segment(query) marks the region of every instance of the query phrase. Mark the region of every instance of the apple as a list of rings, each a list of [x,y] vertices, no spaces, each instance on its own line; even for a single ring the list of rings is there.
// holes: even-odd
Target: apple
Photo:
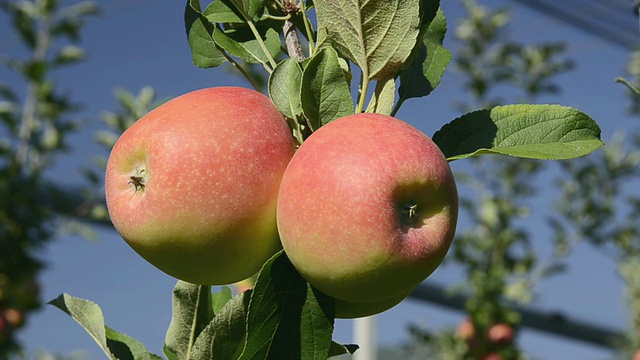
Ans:
[[[502,360],[502,356],[498,353],[490,353],[488,354],[483,356],[482,359],[483,360]]]
[[[386,303],[388,308],[398,303],[397,298],[406,296],[440,265],[452,242],[457,221],[458,201],[456,185],[448,163],[439,149],[429,137],[407,123],[389,116],[369,113],[352,115],[335,120],[320,128],[310,135],[300,147],[288,165],[282,180],[277,207],[277,222],[283,248],[296,269],[311,285],[337,300],[336,309],[340,308],[340,301],[359,304]],[[373,306],[378,313],[387,309]]]
[[[12,308],[7,308],[1,311],[0,312],[0,316],[4,317],[4,318],[13,328],[17,328],[22,326],[24,323],[24,314],[22,311]]]
[[[491,326],[488,331],[487,336],[490,342],[496,345],[506,345],[512,342],[514,338],[515,333],[513,327],[508,324],[504,323],[498,323]]]
[[[276,203],[280,181],[295,148],[289,127],[285,119],[267,97],[258,92],[238,87],[216,87],[194,91],[171,100],[147,114],[124,132],[114,146],[108,159],[105,188],[108,211],[114,226],[123,238],[139,255],[164,272],[178,279],[197,284],[215,285],[228,284],[245,279],[258,271],[266,260],[281,248],[276,225]]]
[[[470,341],[474,339],[476,335],[475,330],[475,328],[472,319],[468,317],[466,317],[458,326],[456,332],[459,337],[466,341]]]

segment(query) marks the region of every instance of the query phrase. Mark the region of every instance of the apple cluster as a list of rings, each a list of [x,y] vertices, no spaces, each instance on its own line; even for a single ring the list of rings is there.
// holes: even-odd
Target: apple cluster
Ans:
[[[241,281],[256,273],[267,260],[282,248],[302,277],[319,290],[336,299],[336,316],[344,318],[367,316],[389,309],[401,301],[440,265],[450,246],[456,226],[458,206],[456,185],[448,163],[439,149],[427,136],[405,122],[386,115],[363,113],[337,119],[316,130],[297,148],[288,123],[269,98],[256,91],[238,87],[216,87],[191,92],[169,101],[144,116],[122,134],[110,154],[106,171],[106,199],[112,222],[122,237],[139,255],[164,272],[176,278],[196,284],[219,285]]]

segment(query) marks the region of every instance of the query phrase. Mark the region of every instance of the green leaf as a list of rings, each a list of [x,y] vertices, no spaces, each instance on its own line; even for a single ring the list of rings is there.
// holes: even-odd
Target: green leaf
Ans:
[[[381,80],[377,81],[375,90],[365,112],[374,113],[378,113],[388,115],[392,113],[395,99],[396,84],[395,79],[392,77],[385,80]]]
[[[333,120],[354,113],[353,102],[348,83],[340,64],[337,53],[331,48],[324,48],[313,57],[309,61],[303,72],[301,92],[301,103],[304,114],[310,122],[313,130],[317,130],[320,126],[324,125]]]
[[[105,327],[107,339],[107,344],[113,355],[119,360],[162,360],[162,357],[148,352],[145,346],[137,340],[125,334],[120,333],[108,327]]]
[[[258,21],[263,13],[265,8],[266,0],[242,0],[243,6],[245,11],[249,18],[254,21]]]
[[[226,23],[231,24],[246,23],[246,19],[242,15],[242,14],[233,4],[230,0],[215,0],[208,5],[203,14],[210,22],[215,23]]]
[[[383,79],[389,77],[402,67],[417,42],[420,29],[420,0],[395,0],[381,1],[359,0],[318,0],[314,2],[316,7],[319,28],[326,33],[326,37],[341,56],[348,59],[360,67],[365,79]]]
[[[191,284],[183,281],[178,281],[173,291],[173,315],[168,329],[166,334],[164,347],[166,356],[168,356],[167,351],[181,359],[186,359],[192,348],[197,337],[210,322],[214,318],[211,296],[211,287]]]
[[[192,54],[192,61],[197,67],[204,68],[209,68],[218,66],[226,61],[224,54],[216,45],[212,37],[214,27],[201,12],[199,0],[187,0],[184,17],[186,30],[188,41]]]
[[[332,341],[329,352],[328,356],[330,357],[335,356],[346,354],[354,354],[355,352],[359,347],[358,345],[354,344],[347,344],[345,345]]]
[[[212,295],[212,307],[214,314],[218,314],[219,312],[233,296],[231,288],[228,286],[223,286],[220,290]]]
[[[447,28],[446,18],[441,10],[438,10],[436,15],[427,28],[423,39],[423,43],[419,48],[416,60],[411,68],[402,71],[400,76],[401,84],[399,88],[399,95],[402,101],[410,98],[428,96],[439,84],[452,57],[451,52],[444,47],[443,43]]]
[[[72,45],[67,45],[60,49],[59,51],[53,59],[52,64],[55,66],[74,63],[84,60],[86,57],[86,52],[80,47]]]
[[[302,73],[302,69],[296,60],[291,58],[287,58],[278,64],[270,76],[268,87],[269,94],[271,99],[280,112],[286,117],[291,119],[295,119],[302,115],[302,107],[300,95],[301,91]]]
[[[604,144],[600,139],[601,130],[593,119],[578,110],[568,107],[556,105],[519,105],[498,106],[490,110],[480,110],[466,114],[445,125],[433,135],[433,140],[450,161],[483,154],[502,154],[525,158],[559,160],[576,158],[590,153]]]
[[[248,290],[229,300],[205,329],[201,332],[196,341],[191,354],[191,359],[197,360],[204,359],[237,359],[243,348],[246,329],[246,323],[245,321],[248,308],[251,290]]]
[[[67,294],[62,294],[48,303],[55,306],[69,315],[84,328],[104,352],[108,359],[115,359],[125,360],[133,359],[150,360],[162,359],[159,356],[148,352],[143,344],[127,335],[118,332],[105,326],[104,318],[102,311],[98,305],[88,300],[77,298]]]
[[[333,329],[334,307],[333,299],[314,289],[302,279],[282,250],[269,260],[264,266],[259,275],[251,298],[247,320],[247,338],[240,360],[289,359],[319,359],[324,360],[328,357]]]
[[[248,28],[231,29],[223,31],[218,26],[213,33],[213,38],[217,44],[230,54],[252,64],[269,64],[269,59],[262,49],[260,44],[254,35],[252,31]],[[274,29],[270,27],[257,29],[272,58],[274,58],[281,52],[281,43],[279,33]]]

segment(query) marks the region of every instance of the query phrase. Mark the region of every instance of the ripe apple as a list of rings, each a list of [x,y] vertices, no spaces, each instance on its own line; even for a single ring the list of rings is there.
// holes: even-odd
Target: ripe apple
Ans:
[[[512,342],[514,338],[515,334],[513,327],[508,324],[504,323],[498,323],[491,326],[488,331],[487,336],[489,340],[492,344],[499,345],[506,345]]]
[[[466,341],[470,341],[474,339],[476,335],[475,330],[475,328],[472,319],[468,317],[466,317],[458,326],[456,332],[459,337]]]
[[[24,323],[24,313],[21,311],[17,309],[11,308],[7,308],[1,311],[0,312],[0,316],[4,317],[9,324],[14,328],[16,328],[21,327]]]
[[[395,305],[398,297],[404,297],[438,267],[449,249],[455,230],[458,208],[456,184],[448,163],[439,149],[426,135],[403,121],[382,114],[357,114],[335,120],[317,130],[301,145],[286,169],[281,185],[277,208],[278,227],[284,249],[295,268],[309,283],[340,302],[367,304],[379,302]]]
[[[232,283],[246,278],[258,271],[264,262],[281,248],[278,236],[275,213],[279,184],[284,171],[294,152],[294,144],[287,122],[267,97],[255,91],[237,87],[215,87],[191,92],[165,103],[143,117],[122,134],[111,152],[106,169],[106,200],[112,222],[124,240],[141,256],[167,274],[192,283],[215,285]]]

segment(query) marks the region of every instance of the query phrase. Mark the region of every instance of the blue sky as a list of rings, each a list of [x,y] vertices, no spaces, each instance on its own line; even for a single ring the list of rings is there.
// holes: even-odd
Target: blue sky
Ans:
[[[77,176],[69,176],[91,160],[94,153],[104,151],[92,143],[91,133],[101,126],[98,120],[102,111],[114,110],[117,104],[112,94],[117,86],[137,93],[145,85],[153,86],[160,97],[171,97],[199,88],[222,85],[248,86],[241,78],[225,73],[222,69],[202,70],[192,66],[183,26],[183,1],[120,1],[101,2],[104,11],[102,15],[89,21],[83,35],[83,43],[89,54],[88,62],[56,73],[60,86],[85,106],[82,114],[92,121],[85,130],[73,137],[74,152],[58,162],[53,177],[61,182],[72,183]],[[165,332],[171,316],[171,291],[176,281],[141,260],[109,227],[98,227],[98,242],[62,234],[41,254],[50,266],[42,275],[43,300],[47,301],[62,292],[93,300],[102,306],[108,325],[143,341],[152,352],[160,353]],[[568,41],[568,56],[576,61],[576,70],[558,77],[564,92],[559,96],[540,100],[576,107],[596,119],[603,129],[603,140],[609,139],[616,130],[638,126],[634,121],[625,115],[626,89],[613,81],[622,74],[627,58],[627,51],[521,7],[514,7],[514,21],[510,29],[513,38],[523,41]],[[536,308],[561,311],[569,316],[620,329],[627,325],[622,299],[622,288],[612,261],[588,246],[580,246],[570,259],[570,272],[540,284]],[[63,354],[83,348],[91,359],[102,358],[101,353],[88,335],[72,320],[53,307],[44,307],[31,321],[20,337],[30,351],[40,348]],[[435,94],[423,99],[407,101],[397,116],[431,135],[443,124],[460,115],[450,106],[454,99],[466,100],[460,76],[449,70]],[[384,344],[398,343],[408,338],[407,325],[414,323],[436,327],[455,326],[462,314],[409,300],[377,317],[379,341]],[[520,342],[525,351],[539,359],[604,359],[610,354],[602,349],[547,336],[531,331],[524,331]],[[4,34],[0,47],[0,53],[15,53],[21,50],[17,39],[7,36],[7,20],[0,17],[0,33]],[[443,266],[428,280],[452,285],[461,278],[460,270]],[[451,29],[457,18],[463,14],[460,2],[442,1]],[[351,342],[351,321],[338,321],[335,335],[338,341]],[[539,241],[537,248],[543,253],[550,251],[548,234],[544,230],[534,235]],[[550,208],[555,200],[551,195],[535,199],[535,206],[540,209]],[[514,4],[499,0],[480,0],[485,5],[492,7]],[[5,72],[0,72],[3,81],[14,82],[14,78]],[[454,170],[463,169],[464,164],[453,163]],[[530,221],[542,221],[543,213]],[[450,37],[446,45],[455,50]],[[540,186],[552,188],[551,182]]]

